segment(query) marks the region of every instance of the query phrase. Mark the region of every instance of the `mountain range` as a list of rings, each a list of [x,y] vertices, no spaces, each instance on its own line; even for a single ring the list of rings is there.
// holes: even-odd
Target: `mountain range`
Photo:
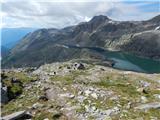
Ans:
[[[26,35],[23,39],[18,42],[16,46],[12,48],[8,54],[2,60],[2,67],[10,67],[15,66],[13,67],[34,66],[39,66],[45,63],[49,63],[57,61],[64,61],[74,59],[82,58],[86,59],[90,58],[95,59],[104,59],[104,56],[96,50],[104,50],[121,51],[133,54],[142,57],[160,60],[160,15],[157,16],[149,20],[143,21],[114,21],[106,16],[100,15],[94,17],[88,22],[84,22],[77,24],[79,25],[71,26],[61,29],[50,28],[48,29],[40,29]]]

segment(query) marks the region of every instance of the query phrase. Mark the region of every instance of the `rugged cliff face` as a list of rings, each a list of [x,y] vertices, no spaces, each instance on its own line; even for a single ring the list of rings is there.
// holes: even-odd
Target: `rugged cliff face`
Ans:
[[[159,59],[160,57],[160,31],[158,30],[154,30],[150,31],[146,31],[134,34],[130,39],[130,41],[128,41],[128,43],[122,45],[121,48],[121,49],[125,51],[129,51],[134,53],[140,56],[143,56],[155,59]]]
[[[127,21],[123,22],[111,20],[111,19],[105,16],[100,15],[93,17],[93,19],[88,22],[81,23],[75,26],[68,27],[63,29],[41,29],[34,32],[25,36],[21,41],[16,47],[12,49],[10,54],[2,60],[2,66],[7,67],[11,67],[12,65],[17,66],[37,66],[42,64],[45,62],[49,63],[56,61],[63,61],[75,58],[88,57],[99,58],[103,58],[102,55],[91,50],[72,48],[72,50],[69,46],[94,47],[100,47],[106,49],[111,49],[124,51],[133,53],[140,56],[152,58],[156,59],[160,59],[160,34],[159,36],[160,30],[160,25],[159,18],[160,20],[160,15],[153,18],[153,19],[146,21]]]

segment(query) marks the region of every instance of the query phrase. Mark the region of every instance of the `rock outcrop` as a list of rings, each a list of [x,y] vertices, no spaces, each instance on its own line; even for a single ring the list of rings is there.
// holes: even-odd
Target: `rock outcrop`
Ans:
[[[120,46],[122,50],[134,53],[135,54],[140,56],[144,56],[149,58],[158,59],[160,58],[160,31],[158,30],[153,30],[151,31],[146,31],[134,34],[127,43],[122,45],[123,46]]]

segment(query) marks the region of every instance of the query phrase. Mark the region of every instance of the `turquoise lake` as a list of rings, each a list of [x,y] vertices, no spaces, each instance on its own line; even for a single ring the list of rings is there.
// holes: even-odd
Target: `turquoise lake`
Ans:
[[[125,70],[137,71],[139,72],[152,73],[160,73],[160,61],[152,60],[153,59],[142,58],[131,54],[120,52],[105,52],[106,57],[114,61],[115,61],[115,65],[112,67]]]
[[[94,47],[82,47],[72,46],[68,45],[68,47],[72,48],[81,49],[88,49],[93,51],[93,52],[95,51],[101,54],[106,57],[106,61],[107,60],[109,59],[114,61],[116,63],[113,66],[113,67],[118,69],[134,71],[148,73],[160,73],[160,61],[155,60],[146,58],[139,57],[132,54],[122,52],[118,51],[109,51],[102,48]]]

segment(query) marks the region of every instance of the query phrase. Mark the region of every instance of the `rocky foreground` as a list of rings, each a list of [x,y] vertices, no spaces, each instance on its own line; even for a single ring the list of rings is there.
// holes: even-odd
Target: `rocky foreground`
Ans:
[[[128,71],[124,71],[116,70],[111,68],[98,65],[91,64],[81,63],[71,61],[69,62],[48,64],[44,65],[37,69],[35,68],[13,69],[7,70],[3,70],[1,75],[2,77],[2,101],[1,99],[2,105],[1,104],[2,112],[2,119],[7,120],[17,119],[24,120],[22,119],[43,120],[110,120],[160,120],[160,74],[149,74],[132,72]]]

